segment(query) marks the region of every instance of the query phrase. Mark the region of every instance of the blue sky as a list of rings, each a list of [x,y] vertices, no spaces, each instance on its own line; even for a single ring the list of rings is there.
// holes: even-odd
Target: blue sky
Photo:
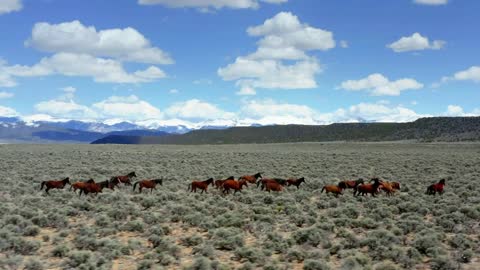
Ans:
[[[27,120],[63,121],[68,119],[115,122],[126,120],[146,124],[223,122],[241,124],[259,123],[266,124],[324,124],[333,122],[376,121],[411,121],[420,117],[446,115],[452,116],[479,115],[480,49],[480,2],[472,0],[406,0],[390,1],[368,0],[221,0],[122,0],[89,1],[79,0],[1,0],[0,8],[0,116],[20,116]]]

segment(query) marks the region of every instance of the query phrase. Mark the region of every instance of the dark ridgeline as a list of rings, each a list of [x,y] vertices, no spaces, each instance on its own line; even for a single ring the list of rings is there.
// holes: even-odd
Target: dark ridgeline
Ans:
[[[235,127],[222,130],[197,130],[181,135],[171,135],[159,137],[147,136],[109,136],[93,142],[93,144],[115,143],[120,144],[224,144],[251,143],[273,143],[306,142],[349,141],[387,141],[412,140],[425,142],[438,141],[454,142],[459,141],[480,141],[480,117],[434,117],[432,118],[423,118],[407,123],[343,123],[311,126],[307,125],[283,125],[256,127]]]

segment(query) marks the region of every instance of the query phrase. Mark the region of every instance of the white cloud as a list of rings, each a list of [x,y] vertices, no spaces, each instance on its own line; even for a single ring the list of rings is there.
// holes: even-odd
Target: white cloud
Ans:
[[[259,1],[257,0],[138,0],[138,3],[142,5],[163,5],[172,8],[196,8],[203,11],[207,11],[212,8],[218,10],[223,8],[240,9],[257,9],[259,6]],[[273,4],[278,4],[285,3],[289,0],[260,0],[262,2]]]
[[[379,73],[375,73],[368,76],[368,77],[358,80],[349,80],[342,82],[340,88],[345,90],[352,91],[369,91],[372,95],[379,96],[387,95],[390,96],[396,96],[400,95],[402,91],[409,90],[415,90],[423,88],[423,84],[420,83],[413,79],[409,78],[405,78],[394,81],[391,81],[386,77]]]
[[[299,61],[290,65],[284,65],[281,61],[273,60],[254,60],[241,57],[238,57],[234,63],[218,70],[218,74],[226,81],[236,80],[238,85],[242,87],[276,89],[304,89],[313,88],[317,86],[315,79],[315,75],[321,71],[320,66],[314,58],[303,61]]]
[[[447,116],[464,116],[464,111],[462,107],[457,105],[448,105],[447,110],[445,113]]]
[[[343,48],[348,48],[349,46],[348,42],[344,40],[341,40],[340,43],[340,47]]]
[[[252,100],[248,101],[242,106],[241,115],[246,117],[257,118],[262,118],[270,116],[281,117],[290,117],[297,118],[314,119],[317,112],[309,107],[305,105],[301,105],[285,103],[280,103],[270,99],[265,100]]]
[[[444,82],[452,80],[465,81],[467,81],[480,82],[480,66],[473,66],[465,70],[457,72],[451,77],[446,77],[442,78],[443,83]]]
[[[0,3],[0,15],[12,12],[21,10],[23,8],[22,1],[23,0],[1,0]]]
[[[374,103],[362,103],[355,105],[353,105],[346,109],[341,108],[332,113],[323,114],[319,117],[325,121],[332,123],[337,122],[362,122],[366,121],[369,122],[373,121],[378,122],[410,122],[422,117],[427,117],[431,115],[421,115],[410,109],[404,107],[400,105],[394,106],[388,104]]]
[[[159,48],[153,47],[148,39],[135,29],[130,27],[122,29],[117,28],[98,31],[94,26],[85,26],[79,21],[72,21],[58,24],[51,24],[43,22],[34,25],[30,39],[26,43],[26,44],[42,51],[56,53],[60,52],[76,54],[87,54],[99,57],[110,57],[122,61],[126,61],[153,64],[171,64],[173,61],[170,56]]]
[[[56,117],[68,118],[77,120],[84,119],[95,119],[99,116],[95,112],[88,107],[83,105],[78,104],[72,100],[57,99],[53,100],[45,101],[35,104],[35,108],[38,112]]]
[[[326,51],[335,47],[335,43],[332,32],[312,27],[299,21],[298,17],[288,12],[280,12],[272,18],[265,20],[263,24],[247,28],[247,33],[251,36],[263,37],[258,42],[258,49],[249,55],[237,57],[233,63],[218,69],[217,73],[225,81],[236,81],[236,85],[242,89],[236,94],[254,94],[256,88],[273,89],[305,89],[317,87],[315,76],[322,71],[316,58],[307,54],[309,51],[316,50]]]
[[[446,42],[441,40],[434,40],[431,43],[427,37],[425,37],[418,33],[415,33],[408,37],[403,37],[396,41],[386,46],[396,52],[401,52],[416,51],[429,49],[433,50],[437,50],[441,49],[445,46]]]
[[[6,84],[14,82],[12,77],[23,77],[46,76],[58,74],[66,76],[73,76],[92,77],[95,82],[110,83],[138,83],[149,82],[166,77],[165,73],[156,67],[151,66],[146,69],[129,73],[125,70],[120,62],[112,59],[97,58],[87,54],[59,53],[44,58],[38,63],[32,66],[25,66],[17,65],[0,67],[0,82],[2,82],[2,72],[6,79]]]
[[[179,90],[177,89],[170,89],[169,92],[171,94],[178,94],[179,92]]]
[[[424,5],[444,5],[448,4],[448,0],[414,0],[414,3]]]
[[[248,86],[244,86],[246,87],[242,87],[239,91],[236,92],[237,95],[248,96],[256,95],[256,93],[255,89],[252,88]]]
[[[0,94],[0,99],[4,99],[13,97],[14,95],[13,93],[4,91],[1,91]]]
[[[126,97],[118,96],[112,96],[107,99],[92,105],[92,109],[96,111],[104,118],[120,118],[128,120],[137,120],[154,119],[158,119],[163,118],[163,114],[160,110],[149,103],[145,101],[141,100],[135,95],[131,95]]]
[[[15,117],[19,115],[13,108],[6,107],[4,106],[0,106],[0,116],[3,117]]]
[[[179,102],[172,105],[166,109],[166,114],[171,117],[177,118],[196,119],[229,119],[234,117],[234,114],[230,112],[226,112],[222,110],[215,105],[196,99],[192,99],[184,102]]]

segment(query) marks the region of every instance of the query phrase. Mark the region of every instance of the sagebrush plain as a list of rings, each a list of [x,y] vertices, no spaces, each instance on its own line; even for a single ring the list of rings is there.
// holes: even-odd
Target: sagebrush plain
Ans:
[[[480,269],[480,144],[360,143],[299,143],[287,144],[201,146],[165,146],[75,145],[0,145],[0,269],[383,269]],[[97,196],[80,197],[67,189],[50,191],[50,197],[40,190],[41,181],[70,177],[72,182],[93,179],[103,181],[115,175],[126,174],[134,170],[138,177],[134,181],[164,177],[164,184],[151,193],[146,191],[141,194],[124,185],[114,191],[107,189]],[[266,177],[306,177],[306,183],[299,188],[289,187],[279,193],[267,193],[251,185],[240,193],[225,196],[210,186],[207,194],[187,193],[187,185],[193,180],[222,179],[260,172]],[[339,198],[319,192],[324,185],[361,177],[366,178],[376,177],[401,183],[401,190],[391,197],[381,193],[376,197],[354,197],[349,189]],[[425,195],[426,187],[442,178],[446,179],[445,193],[441,196]]]

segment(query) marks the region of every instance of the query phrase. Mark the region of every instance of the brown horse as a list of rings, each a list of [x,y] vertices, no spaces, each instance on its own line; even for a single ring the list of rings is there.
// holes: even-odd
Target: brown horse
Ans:
[[[118,187],[121,182],[120,181],[117,177],[112,177],[109,181],[109,185],[108,187],[112,190],[116,189],[114,188],[117,187]]]
[[[372,177],[371,182],[375,182],[372,184],[366,184],[358,185],[353,194],[357,196],[361,194],[362,196],[369,193],[374,197],[377,192],[380,185],[381,185],[380,180],[379,178],[373,178]]]
[[[132,185],[131,180],[133,177],[137,177],[135,172],[133,171],[129,173],[129,174],[121,176],[115,176],[111,178],[117,178],[119,182],[123,183],[123,184],[131,186]]]
[[[387,182],[381,182],[379,188],[381,190],[385,191],[385,192],[387,196],[391,196],[394,195],[395,191],[396,190],[392,187],[391,183]]]
[[[81,196],[82,192],[86,195],[87,195],[90,193],[92,193],[96,195],[99,193],[102,193],[103,188],[109,185],[104,183],[103,184],[97,183],[92,179],[91,179],[87,181],[83,187],[83,188],[80,189],[79,196]]]
[[[339,186],[341,185],[345,187],[343,188],[350,189],[354,189],[359,185],[364,183],[364,182],[363,178],[360,178],[356,180],[347,180],[339,182]]]
[[[275,181],[269,181],[271,182],[267,182],[263,185],[265,186],[265,190],[269,192],[272,191],[281,192],[283,189],[283,185]]]
[[[223,184],[223,191],[224,195],[225,193],[229,194],[230,193],[230,189],[233,189],[235,194],[239,191],[241,192],[243,186],[248,187],[247,182],[248,181],[244,179],[237,181],[236,181],[232,179],[227,179]]]
[[[297,187],[298,190],[301,183],[306,183],[305,179],[306,178],[302,177],[297,179],[295,178],[291,178],[287,180],[287,186],[291,186],[293,185]]]
[[[342,182],[338,184],[340,185],[326,185],[322,188],[321,192],[322,194],[325,189],[326,194],[331,193],[335,194],[336,197],[338,197],[338,195],[343,195],[342,191],[343,191],[344,188],[346,188],[346,185]]]
[[[262,178],[262,176],[260,172],[258,173],[257,173],[253,175],[246,175],[242,176],[237,180],[245,180],[249,183],[254,184],[256,183],[258,178]]]
[[[445,179],[441,179],[438,183],[430,185],[427,189],[426,194],[431,195],[436,195],[437,191],[441,196],[443,194],[444,190],[445,183]]]
[[[190,190],[190,192],[195,192],[196,194],[196,189],[198,188],[202,190],[201,194],[202,193],[204,192],[207,193],[208,185],[213,184],[214,181],[213,178],[210,178],[204,181],[192,181],[192,183],[188,185],[188,187],[187,191]]]
[[[46,193],[49,194],[48,190],[49,191],[51,189],[62,189],[64,188],[66,184],[70,184],[69,177],[66,178],[62,180],[57,180],[45,181],[41,182],[41,189],[39,190],[43,190],[44,185],[46,188]]]
[[[72,184],[71,185],[69,190],[70,192],[73,188],[73,190],[75,194],[77,189],[78,189],[82,190],[80,189],[83,189],[86,183],[87,182],[82,182],[78,181],[80,182],[76,182]]]
[[[284,186],[287,184],[287,180],[279,178],[261,178],[257,183],[257,189],[260,185],[262,191],[266,186],[267,183],[273,182],[278,184]]]
[[[389,182],[393,189],[398,190],[400,190],[400,183],[398,182]]]
[[[134,192],[137,185],[138,183],[139,187],[139,193],[141,193],[143,188],[146,188],[151,189],[151,194],[155,188],[156,191],[156,184],[163,185],[163,177],[162,179],[144,180],[136,182],[133,186],[133,190]]]
[[[218,189],[222,187],[225,181],[230,180],[234,180],[234,176],[231,176],[226,179],[220,180],[216,180],[214,183],[216,189]]]

